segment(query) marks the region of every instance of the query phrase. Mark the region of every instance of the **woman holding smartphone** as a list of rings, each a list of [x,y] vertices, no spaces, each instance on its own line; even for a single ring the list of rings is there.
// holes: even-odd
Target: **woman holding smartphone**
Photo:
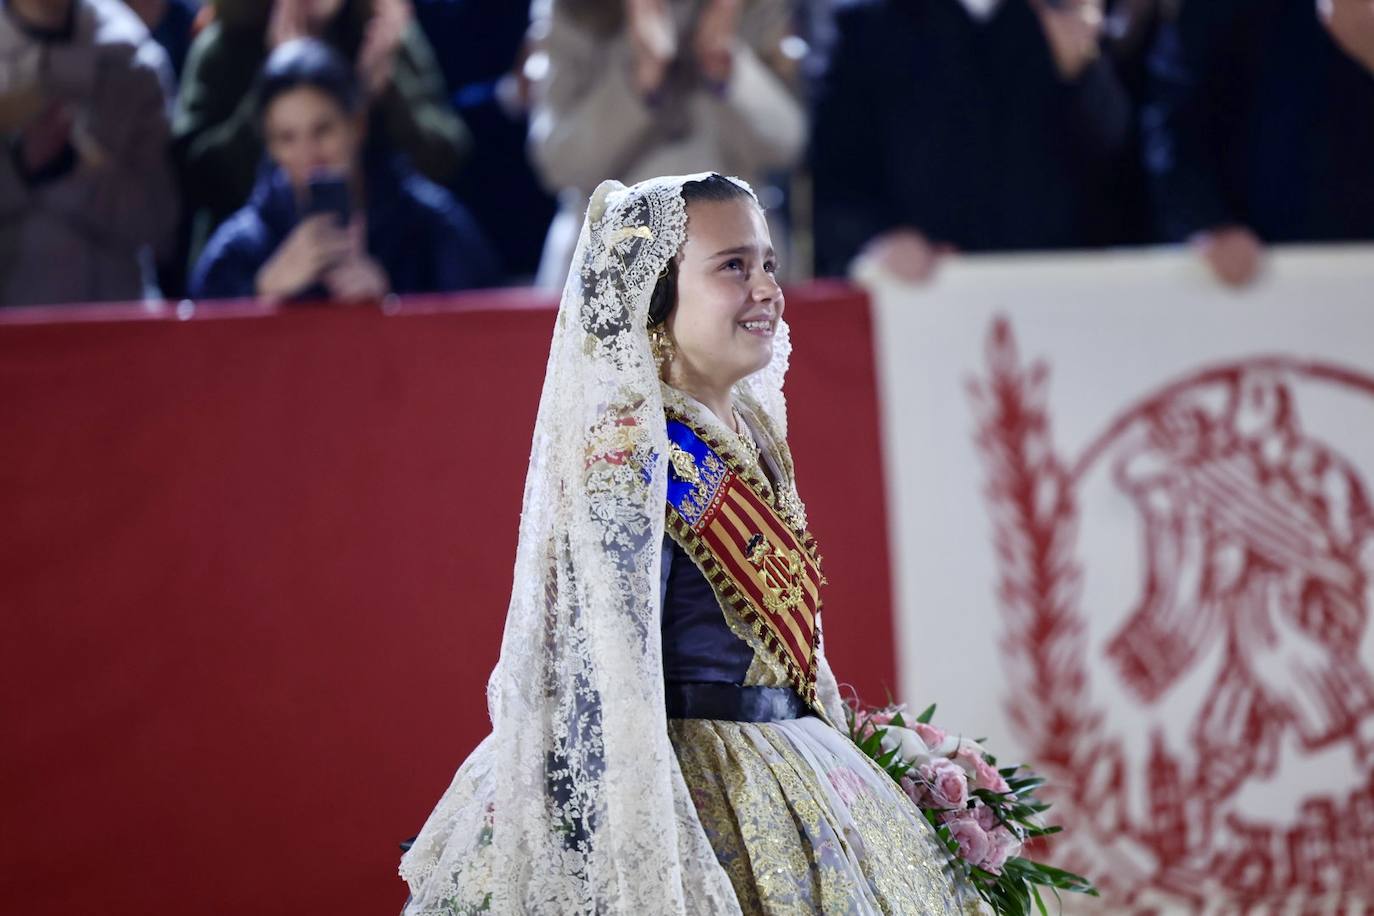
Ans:
[[[315,39],[300,39],[281,44],[266,61],[256,90],[258,118],[268,155],[249,202],[216,230],[196,266],[189,287],[194,298],[258,297],[277,302],[294,300],[369,301],[389,294],[443,292],[494,284],[498,279],[493,254],[472,219],[447,191],[421,177],[403,161],[367,142],[362,98],[350,68],[336,52]]]

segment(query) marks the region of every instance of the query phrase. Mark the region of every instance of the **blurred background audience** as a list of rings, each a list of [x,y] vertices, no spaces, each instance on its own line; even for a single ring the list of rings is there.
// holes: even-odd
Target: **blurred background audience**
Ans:
[[[117,0],[3,0],[0,4],[0,129],[6,142],[0,154],[0,305],[139,299],[157,293],[152,269],[154,249],[168,244],[177,217],[174,184],[167,156],[171,75],[166,55],[132,11]]]
[[[1167,241],[1193,240],[1223,282],[1243,286],[1258,272],[1263,244],[1277,242],[1366,240],[1374,237],[1374,3],[1363,0],[1183,0],[1160,31],[1150,56],[1148,88],[1143,113],[1144,157],[1151,183],[1159,239]]]
[[[540,45],[531,60],[533,105],[529,139],[530,156],[546,188],[559,196],[559,212],[550,225],[539,268],[538,286],[562,288],[589,193],[603,180],[613,177],[628,183],[659,175],[714,170],[741,177],[752,183],[766,207],[776,217],[782,196],[773,190],[766,175],[792,167],[802,155],[807,135],[807,114],[800,87],[799,55],[789,41],[794,32],[793,5],[786,0],[535,0],[532,16]],[[769,230],[786,266],[787,231],[784,221],[773,219]]]
[[[1112,177],[1127,157],[1131,115],[1129,99],[1101,45],[1103,11],[1097,0],[883,0],[841,7],[836,42],[817,95],[816,138],[813,148],[817,248],[822,272],[839,272],[864,247],[891,270],[913,281],[928,277],[941,251],[971,252],[1088,247],[1122,240],[1128,233],[1108,192]]]
[[[406,0],[214,0],[214,21],[194,40],[184,70],[174,122],[174,151],[180,164],[190,222],[189,259],[193,264],[213,229],[248,200],[264,152],[254,109],[253,82],[269,52],[286,42],[301,37],[319,37],[352,63],[367,101],[371,142],[407,154],[421,174],[441,184],[452,180],[473,142],[468,132],[448,103],[441,72]]]
[[[632,182],[654,174],[717,170],[749,179],[767,208],[788,279],[844,274],[861,253],[914,283],[930,278],[942,257],[968,253],[1191,243],[1221,282],[1244,286],[1260,272],[1267,243],[1374,240],[1374,0],[532,0],[149,0],[0,0],[0,303],[21,304],[157,297],[242,295],[349,300],[384,294],[502,284],[561,286],[588,192],[606,177]],[[356,89],[308,79],[268,100],[269,55],[299,40],[294,67],[335,55]],[[311,175],[325,165],[348,174],[334,213],[314,213]]]
[[[475,222],[447,191],[414,172],[403,157],[366,141],[369,125],[359,88],[346,61],[321,40],[302,38],[282,43],[268,57],[253,97],[253,110],[269,155],[247,204],[220,226],[204,249],[192,276],[191,295],[200,298],[257,296],[272,301],[300,300],[374,301],[392,293],[434,293],[496,284],[499,278],[494,257]]]
[[[154,39],[166,52],[176,81],[179,81],[186,57],[193,39],[200,8],[193,0],[127,0],[128,5],[138,16]]]
[[[543,189],[525,153],[528,128],[529,84],[526,65],[533,43],[527,2],[498,3],[491,0],[415,0],[416,16],[434,48],[447,84],[452,105],[478,141],[451,187],[477,218],[496,249],[510,282],[525,282],[536,273],[543,238],[555,210],[554,198]]]

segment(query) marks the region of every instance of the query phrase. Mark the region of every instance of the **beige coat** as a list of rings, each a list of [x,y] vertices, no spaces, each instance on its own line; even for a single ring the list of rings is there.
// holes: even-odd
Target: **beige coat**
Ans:
[[[602,180],[613,178],[628,184],[659,175],[714,171],[745,178],[767,202],[765,174],[792,168],[803,154],[808,121],[782,41],[791,33],[791,0],[745,0],[731,80],[722,94],[690,81],[669,89],[661,102],[651,108],[632,86],[631,51],[624,31],[607,36],[564,13],[558,0],[536,0],[531,14],[536,34],[542,34],[542,57],[535,57],[529,148],[533,164],[545,186],[559,197],[560,207],[547,236],[537,282],[543,288],[562,288],[589,194]],[[680,45],[687,46],[704,0],[674,2]],[[781,254],[786,246],[778,220],[769,218],[775,246]]]
[[[149,247],[166,242],[176,223],[177,208],[168,154],[170,68],[165,54],[133,12],[118,0],[75,0],[74,26],[70,37],[41,42],[22,30],[8,9],[0,7],[0,99],[9,102],[0,131],[10,143],[26,119],[51,102],[64,102],[73,113],[72,145],[76,154],[74,167],[45,181],[25,180],[8,148],[0,156],[0,305],[138,299],[144,294]]]

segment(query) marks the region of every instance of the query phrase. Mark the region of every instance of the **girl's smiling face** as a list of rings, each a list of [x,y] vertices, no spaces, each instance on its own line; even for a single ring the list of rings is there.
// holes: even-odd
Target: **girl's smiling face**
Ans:
[[[740,198],[726,201],[697,201],[688,205],[688,234],[678,260],[677,302],[666,321],[675,349],[671,371],[725,389],[769,364],[773,353],[773,338],[784,309],[784,297],[775,276],[778,267],[764,214],[752,199]]]

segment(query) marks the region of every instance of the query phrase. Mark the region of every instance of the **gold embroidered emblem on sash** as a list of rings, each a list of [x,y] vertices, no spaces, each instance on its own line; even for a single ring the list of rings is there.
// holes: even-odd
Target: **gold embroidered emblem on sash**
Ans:
[[[763,600],[768,611],[775,614],[799,609],[803,604],[802,579],[804,569],[802,557],[795,548],[784,553],[761,535],[757,534],[750,541],[747,559],[758,570],[763,590]]]

